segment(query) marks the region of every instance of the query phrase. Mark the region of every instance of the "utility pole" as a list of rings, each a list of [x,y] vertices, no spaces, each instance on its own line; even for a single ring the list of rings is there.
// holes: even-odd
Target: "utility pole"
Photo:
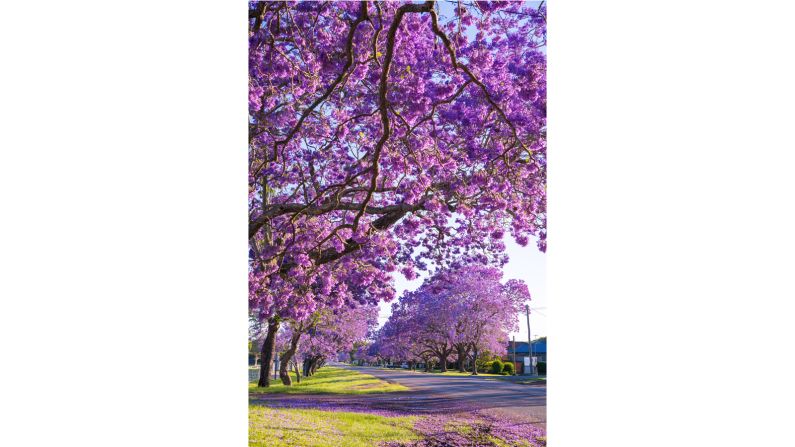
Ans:
[[[530,305],[526,304],[526,315],[528,331],[528,345],[530,365],[530,374],[535,376],[535,367],[533,364],[533,350],[532,346],[531,333],[529,315],[529,306]]]

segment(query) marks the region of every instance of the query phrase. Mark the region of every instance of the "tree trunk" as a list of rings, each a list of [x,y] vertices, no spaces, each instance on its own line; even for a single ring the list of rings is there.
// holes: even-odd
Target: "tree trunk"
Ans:
[[[268,321],[268,327],[266,337],[263,343],[261,353],[262,360],[260,364],[260,377],[258,383],[258,387],[270,387],[270,370],[273,365],[273,356],[275,348],[275,342],[276,334],[279,328],[279,321],[273,318]]]
[[[459,347],[457,351],[458,355],[458,371],[463,373],[467,371],[465,371],[465,366],[466,354],[465,350],[463,347]]]
[[[447,357],[445,356],[440,356],[439,361],[440,359],[440,366],[441,364],[440,370],[442,373],[447,372]]]
[[[292,386],[292,381],[289,372],[289,365],[297,349],[301,334],[301,332],[294,332],[291,338],[289,347],[282,356],[280,361],[279,376],[285,386]]]
[[[293,362],[295,377],[296,375],[296,382],[299,383],[301,382],[300,370],[297,362]]]
[[[314,375],[320,365],[320,359],[315,359],[312,364],[310,368],[310,375]]]
[[[478,349],[474,347],[473,352],[473,360],[472,375],[478,375],[477,369]]]

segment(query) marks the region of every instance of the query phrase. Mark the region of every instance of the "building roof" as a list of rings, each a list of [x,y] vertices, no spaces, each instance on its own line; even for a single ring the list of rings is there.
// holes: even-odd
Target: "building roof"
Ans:
[[[546,339],[539,340],[533,341],[533,354],[542,353],[546,354]],[[522,342],[516,341],[516,355],[527,355],[529,350],[528,349],[528,342]],[[513,353],[513,343],[509,341],[508,346],[508,353],[509,355]]]

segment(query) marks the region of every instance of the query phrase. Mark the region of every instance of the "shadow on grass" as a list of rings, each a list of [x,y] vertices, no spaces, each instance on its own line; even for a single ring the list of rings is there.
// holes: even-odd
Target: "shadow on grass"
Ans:
[[[370,375],[351,370],[327,367],[318,371],[315,375],[303,378],[301,382],[294,381],[291,386],[284,385],[279,381],[272,382],[271,387],[258,387],[253,383],[249,383],[249,394],[360,394],[389,393],[407,390],[407,388],[399,384],[382,380]]]

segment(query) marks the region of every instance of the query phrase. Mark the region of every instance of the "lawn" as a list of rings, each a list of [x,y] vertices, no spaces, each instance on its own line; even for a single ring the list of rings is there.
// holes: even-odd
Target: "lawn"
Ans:
[[[546,379],[544,378],[529,378],[522,380],[518,381],[514,381],[513,383],[522,384],[528,384],[526,385],[533,384],[546,384]]]
[[[417,418],[412,416],[389,417],[364,413],[343,412],[288,408],[272,408],[256,405],[249,405],[249,446],[288,447],[373,447],[388,441],[409,441],[419,438],[412,428]]]
[[[386,382],[371,375],[347,369],[327,366],[317,371],[314,376],[302,378],[301,383],[297,383],[293,374],[293,386],[284,386],[280,380],[271,380],[271,387],[257,387],[255,382],[249,384],[249,393],[317,394],[362,394],[407,391],[407,387],[399,384]]]
[[[472,376],[472,372],[461,372],[457,370],[449,370],[443,373],[438,370],[434,370],[429,373],[456,376]],[[480,372],[476,375],[481,376],[487,376],[502,377],[499,374],[485,373]],[[425,372],[424,370],[419,372]]]
[[[471,371],[467,372],[461,372],[457,370],[449,370],[443,373],[440,370],[436,369],[429,372],[421,369],[415,370],[404,369],[394,368],[381,368],[379,369],[392,370],[392,371],[397,370],[407,372],[421,373],[430,374],[437,374],[455,376],[472,376]],[[477,376],[483,376],[504,377],[499,374],[485,373],[479,372]]]

